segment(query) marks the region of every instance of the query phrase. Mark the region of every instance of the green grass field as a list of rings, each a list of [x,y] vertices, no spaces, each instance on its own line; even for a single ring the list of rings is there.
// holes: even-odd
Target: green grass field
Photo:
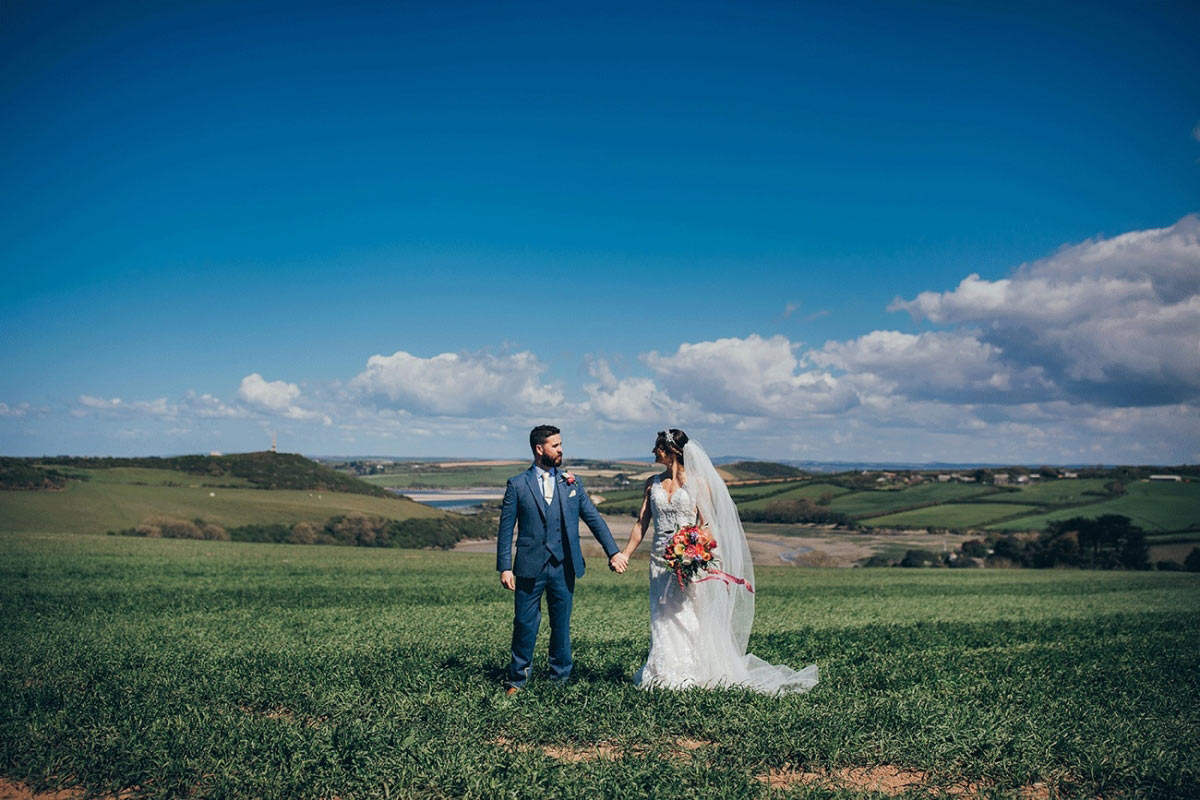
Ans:
[[[934,528],[951,528],[980,527],[992,521],[1009,515],[1039,510],[1034,506],[1024,506],[1006,503],[974,502],[976,503],[948,503],[877,517],[872,517],[869,521],[872,526],[881,527],[891,526],[913,528],[929,527]]]
[[[995,502],[1008,502],[1038,505],[1056,505],[1086,503],[1092,503],[1105,499],[1105,485],[1111,481],[1094,477],[1092,479],[1070,479],[1048,480],[1031,485],[1015,487],[1016,491],[999,493],[989,499]]]
[[[862,491],[845,494],[835,497],[830,506],[832,510],[857,517],[872,514],[880,514],[888,511],[926,503],[943,502],[971,497],[988,495],[994,491],[989,487],[967,484],[939,483],[925,483],[901,490],[884,490]]]
[[[214,484],[240,483],[240,479],[225,477],[208,480],[174,471],[134,468],[102,470],[74,470],[91,474],[91,480],[70,482],[64,491],[0,491],[0,531],[67,531],[77,533],[98,533],[135,526],[148,516],[162,514],[187,519],[200,518],[227,526],[251,524],[292,523],[302,521],[323,522],[331,516],[355,511],[397,519],[433,516],[443,513],[406,499],[317,491],[223,488]]]
[[[792,486],[779,493],[747,500],[737,499],[738,507],[753,510],[764,509],[771,503],[776,501],[806,499],[814,501],[818,500],[822,494],[827,492],[836,497],[847,492],[845,488],[823,483],[815,483],[810,481],[800,485]]]
[[[1183,798],[1200,796],[1200,576],[1190,574],[1009,571],[759,569],[757,622],[750,650],[773,662],[820,665],[822,683],[810,694],[777,698],[734,691],[642,692],[629,682],[648,649],[645,561],[622,577],[595,567],[578,583],[574,621],[576,673],[567,688],[546,683],[544,629],[529,690],[509,699],[498,691],[510,635],[511,599],[497,584],[490,555],[20,533],[0,536],[0,773],[40,789],[75,784],[96,795],[128,788],[157,797],[368,798],[760,798],[784,796],[756,779],[772,769],[829,770],[896,766],[925,773],[916,797],[969,780],[981,788],[974,796],[1023,797],[1024,788],[1045,781],[1059,798]],[[787,797],[849,797],[827,788],[795,785]],[[605,743],[625,757],[570,759]]]
[[[1191,530],[1200,530],[1200,483],[1135,482],[1128,485],[1125,496],[1111,499],[1095,498],[1097,502],[1085,506],[1066,508],[996,524],[992,528],[998,530],[1041,530],[1051,521],[1079,516],[1093,518],[1105,514],[1118,514],[1126,516],[1149,533]]]

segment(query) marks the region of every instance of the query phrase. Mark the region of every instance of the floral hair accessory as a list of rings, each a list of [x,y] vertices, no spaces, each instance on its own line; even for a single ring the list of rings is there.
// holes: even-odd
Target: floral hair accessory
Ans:
[[[671,431],[668,429],[663,432],[664,438],[667,443],[673,445],[675,444],[674,437]]]

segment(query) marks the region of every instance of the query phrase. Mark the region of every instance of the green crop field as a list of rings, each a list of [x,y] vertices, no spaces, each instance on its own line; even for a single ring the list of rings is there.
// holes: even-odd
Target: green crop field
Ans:
[[[729,490],[732,498],[739,503],[751,501],[768,497],[775,497],[787,492],[814,485],[814,481],[810,478],[801,480],[770,482],[730,486]],[[837,487],[829,487],[836,493],[846,491]]]
[[[989,487],[966,484],[940,483],[927,483],[900,490],[879,490],[852,492],[835,497],[830,506],[832,510],[853,516],[876,514],[917,505],[991,494],[994,490]]]
[[[123,468],[71,471],[92,475],[89,481],[71,481],[63,491],[0,491],[0,531],[30,531],[98,533],[135,526],[147,517],[160,514],[187,519],[200,518],[226,526],[307,521],[322,523],[331,516],[355,511],[397,519],[437,516],[443,513],[405,499],[335,492],[225,488],[216,484],[244,484],[240,479],[229,477],[207,479],[170,470]]]
[[[544,629],[530,688],[510,699],[498,690],[510,636],[511,599],[496,582],[491,555],[19,533],[0,536],[0,773],[37,789],[77,785],[90,796],[121,791],[156,797],[367,798],[768,798],[784,794],[761,780],[773,769],[839,776],[844,769],[907,770],[920,782],[907,797],[970,785],[965,797],[1186,798],[1200,795],[1200,576],[1183,573],[759,569],[753,652],[773,662],[820,665],[822,683],[810,694],[774,698],[734,690],[640,691],[629,680],[647,653],[646,562],[621,577],[595,567],[578,583],[574,624],[576,673],[566,688],[546,683]],[[856,796],[798,782],[787,797]]]
[[[922,527],[951,528],[982,526],[989,522],[1009,515],[1039,510],[1034,506],[1023,506],[1005,503],[976,502],[978,503],[952,503],[936,505],[878,517],[873,517],[868,521],[872,527],[903,527],[918,528]]]
[[[376,475],[363,476],[359,479],[375,485],[392,488],[465,488],[496,487],[503,488],[508,478],[528,468],[528,464],[523,465],[489,465],[454,467],[440,467],[424,465],[419,469],[406,470],[402,468],[394,472]]]
[[[766,508],[769,504],[776,501],[805,499],[816,501],[823,494],[827,492],[836,497],[847,492],[846,488],[824,483],[815,483],[810,481],[800,485],[789,485],[784,487],[784,491],[766,496],[745,500],[741,498],[735,498],[740,508],[754,510]]]
[[[1102,500],[1107,496],[1104,486],[1112,481],[1105,479],[1094,478],[1090,479],[1063,479],[1047,480],[1031,485],[1017,487],[1016,491],[1000,493],[988,499],[995,502],[1008,502],[1038,505],[1054,505],[1090,503]]]
[[[1191,530],[1200,530],[1200,483],[1139,482],[1128,484],[1125,496],[1110,499],[1096,498],[1097,502],[1089,505],[1055,510],[1050,512],[1011,520],[991,526],[995,530],[1041,530],[1051,521],[1079,516],[1093,518],[1105,514],[1118,514],[1126,516],[1149,533]]]

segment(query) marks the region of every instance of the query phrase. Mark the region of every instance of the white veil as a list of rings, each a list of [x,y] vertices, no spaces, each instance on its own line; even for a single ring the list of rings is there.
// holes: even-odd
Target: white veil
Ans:
[[[806,691],[818,683],[818,668],[813,664],[799,671],[783,665],[772,665],[746,651],[754,616],[755,584],[750,550],[737,510],[725,484],[704,449],[692,439],[683,446],[685,482],[697,503],[699,513],[717,542],[716,555],[722,572],[745,583],[710,580],[694,584],[696,611],[704,641],[703,646],[715,676],[720,676],[720,682],[769,693]]]

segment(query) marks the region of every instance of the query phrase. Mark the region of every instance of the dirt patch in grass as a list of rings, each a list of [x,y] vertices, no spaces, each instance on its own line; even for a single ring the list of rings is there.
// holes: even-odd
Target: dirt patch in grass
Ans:
[[[308,727],[320,727],[328,720],[328,716],[312,717],[298,717],[293,710],[282,706],[278,706],[262,709],[258,709],[244,705],[238,706],[240,711],[253,716],[276,720],[283,720],[301,723]]]
[[[49,792],[36,792],[24,783],[0,777],[0,800],[80,800],[90,797],[100,800],[127,800],[135,795],[134,790],[125,790],[115,795],[107,795],[101,796],[87,795],[82,789],[74,788],[60,790]]]
[[[889,765],[871,767],[808,770],[774,769],[755,778],[773,789],[786,789],[796,785],[817,786],[861,792],[873,792],[895,797],[917,787],[937,791],[937,784],[927,772]],[[965,800],[986,796],[986,788],[965,780],[940,787],[943,794]],[[1018,795],[1023,800],[1049,800],[1051,794],[1048,786],[1041,782],[1019,788]]]
[[[650,747],[642,745],[619,746],[608,742],[600,742],[583,745],[536,745],[518,742],[499,736],[492,743],[510,751],[524,752],[541,751],[545,756],[562,762],[573,763],[600,760],[618,760],[626,756],[643,756],[652,751]],[[715,744],[709,741],[681,738],[673,740],[669,754],[677,756],[686,756],[697,750]]]

